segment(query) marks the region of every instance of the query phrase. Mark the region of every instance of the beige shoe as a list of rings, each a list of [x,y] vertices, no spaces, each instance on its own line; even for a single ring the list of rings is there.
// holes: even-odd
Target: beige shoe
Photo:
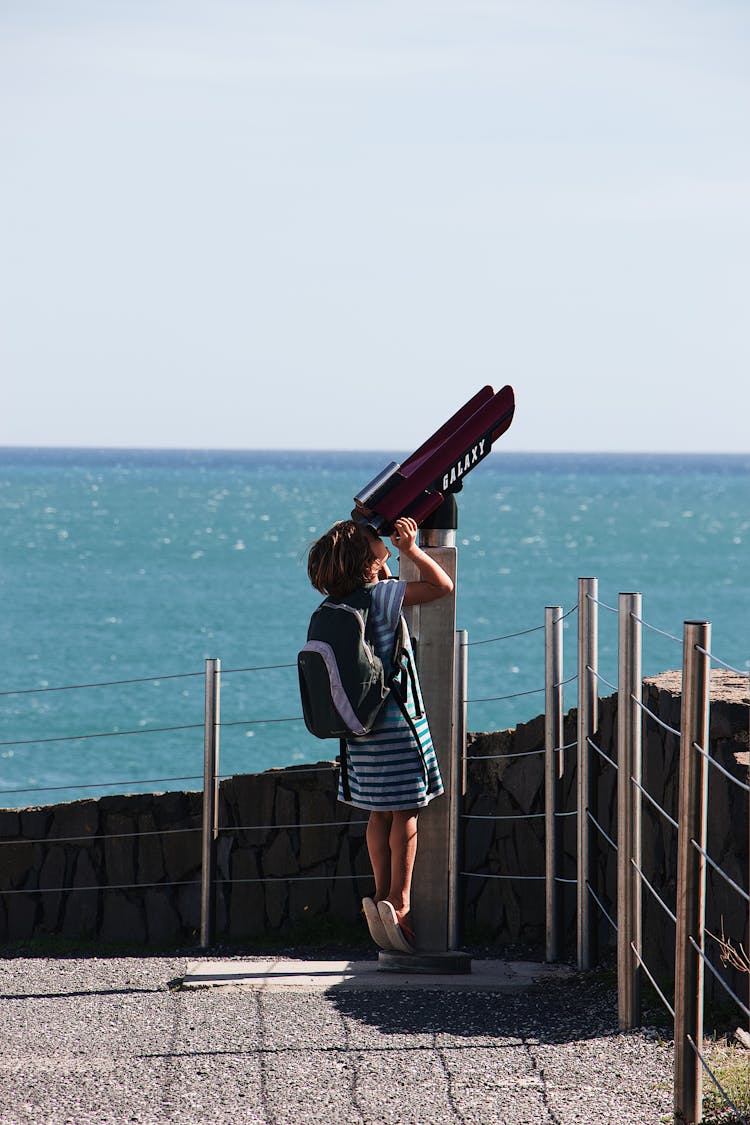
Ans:
[[[410,927],[400,920],[394,906],[388,901],[384,900],[376,905],[391,949],[406,953],[414,953],[414,934]]]
[[[379,913],[378,907],[372,898],[367,897],[362,899],[362,908],[368,927],[371,936],[374,942],[382,949],[389,950],[392,948],[384,925]]]

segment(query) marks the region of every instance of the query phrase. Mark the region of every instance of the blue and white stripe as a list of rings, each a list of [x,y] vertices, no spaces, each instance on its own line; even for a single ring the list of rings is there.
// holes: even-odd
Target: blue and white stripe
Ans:
[[[389,696],[370,734],[348,740],[348,776],[351,793],[350,805],[369,810],[394,810],[424,807],[433,797],[443,793],[442,780],[418,686],[419,699],[415,701],[410,682],[406,705],[421,741],[422,753],[410,726],[393,697]],[[406,583],[398,580],[386,580],[374,584],[371,604],[373,644],[376,652],[386,664],[391,658],[396,629],[399,625]],[[341,783],[337,797],[344,802]]]

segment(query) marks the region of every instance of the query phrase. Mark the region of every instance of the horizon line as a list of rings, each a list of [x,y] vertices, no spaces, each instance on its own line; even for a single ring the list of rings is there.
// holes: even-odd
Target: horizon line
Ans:
[[[139,445],[0,444],[0,452],[82,452],[105,453],[186,453],[237,454],[257,453],[280,454],[298,453],[321,454],[367,454],[400,453],[398,449],[383,447],[343,447],[337,448],[280,446],[276,447],[204,446],[177,445],[173,446]],[[750,456],[750,450],[695,450],[687,449],[669,450],[647,449],[639,450],[617,449],[512,449],[503,451],[505,456],[657,456],[661,457],[708,456]]]

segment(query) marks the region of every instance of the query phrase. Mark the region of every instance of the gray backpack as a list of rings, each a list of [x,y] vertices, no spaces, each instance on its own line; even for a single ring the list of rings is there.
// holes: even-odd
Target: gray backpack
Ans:
[[[336,738],[340,740],[341,783],[345,801],[351,799],[348,775],[346,739],[369,734],[388,696],[392,695],[413,733],[422,759],[423,772],[429,788],[431,784],[420,736],[407,706],[409,680],[412,685],[412,694],[417,704],[417,718],[422,714],[414,667],[407,642],[406,626],[402,616],[395,632],[390,667],[386,669],[372,647],[370,621],[372,587],[363,587],[340,599],[326,598],[313,613],[308,630],[307,642],[298,654],[297,663],[304,722],[311,733],[321,739]]]
[[[354,591],[344,599],[326,598],[313,613],[307,633],[307,642],[298,655],[297,661],[304,720],[309,731],[318,738],[343,738],[368,734],[390,691],[390,669],[386,670],[372,647],[370,623],[372,588],[365,587]],[[393,667],[398,665],[401,639],[399,630],[394,640]]]

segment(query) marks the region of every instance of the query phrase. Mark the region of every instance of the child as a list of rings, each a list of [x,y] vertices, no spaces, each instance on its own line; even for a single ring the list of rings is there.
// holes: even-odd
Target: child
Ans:
[[[391,692],[369,734],[347,740],[347,760],[351,799],[346,802],[340,779],[338,800],[370,811],[366,839],[375,881],[374,897],[363,899],[363,908],[372,938],[381,948],[413,953],[414,936],[410,923],[410,892],[417,845],[417,818],[419,809],[444,791],[416,675],[407,676],[406,704],[412,723],[407,720]],[[405,516],[396,520],[391,542],[416,565],[420,580],[407,582],[391,578],[387,563],[391,553],[384,541],[351,519],[337,523],[310,548],[307,571],[315,589],[333,598],[343,598],[359,587],[371,588],[372,643],[388,672],[402,607],[429,602],[449,594],[454,587],[450,576],[416,544],[417,526],[414,520]]]

